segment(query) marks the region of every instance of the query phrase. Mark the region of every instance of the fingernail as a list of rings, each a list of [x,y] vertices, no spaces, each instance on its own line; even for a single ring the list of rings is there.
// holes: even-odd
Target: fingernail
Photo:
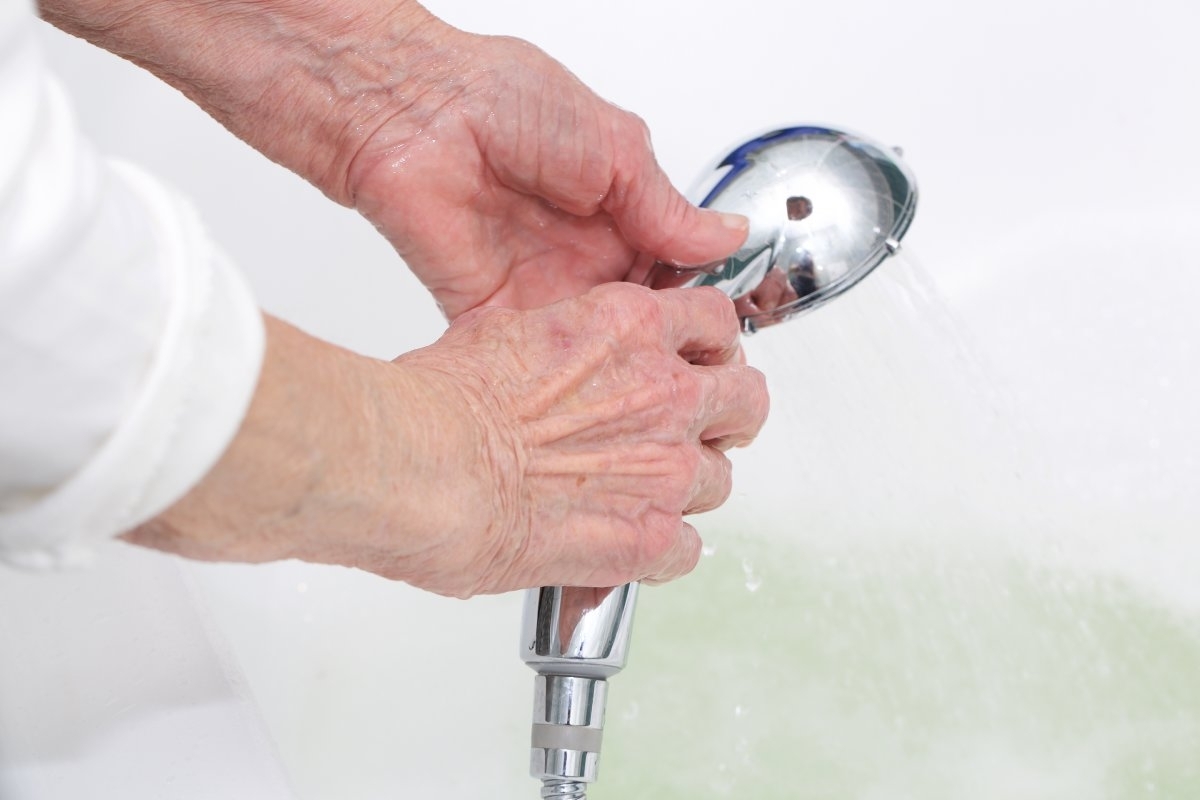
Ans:
[[[745,215],[722,212],[715,212],[720,218],[721,223],[727,228],[735,230],[744,230],[748,229],[749,221]]]

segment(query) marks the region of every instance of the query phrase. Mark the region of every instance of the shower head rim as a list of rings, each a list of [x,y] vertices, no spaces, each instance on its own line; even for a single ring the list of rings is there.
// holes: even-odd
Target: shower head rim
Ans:
[[[821,306],[855,286],[898,250],[913,221],[919,197],[915,176],[899,156],[899,148],[889,147],[849,129],[821,124],[805,123],[768,129],[725,150],[689,194],[702,207],[747,215],[752,223],[747,243],[737,253],[703,271],[671,270],[662,264],[646,281],[653,286],[715,286],[735,300],[744,331],[750,333]],[[815,198],[819,212],[826,206],[813,192],[823,192],[851,211],[853,222],[838,221],[808,231],[789,222],[808,218],[791,216],[791,190],[802,199]],[[772,194],[788,194],[789,209],[786,220],[775,216]],[[774,296],[763,302],[755,295],[773,273]],[[800,252],[808,262],[808,270],[794,259]],[[763,269],[760,254],[765,246],[768,256]]]

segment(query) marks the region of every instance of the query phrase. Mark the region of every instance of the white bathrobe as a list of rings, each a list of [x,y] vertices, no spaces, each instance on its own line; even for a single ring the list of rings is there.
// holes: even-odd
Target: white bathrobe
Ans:
[[[246,412],[257,381],[264,346],[263,321],[246,282],[208,237],[190,206],[168,188],[131,165],[102,158],[76,129],[65,94],[48,73],[36,46],[34,6],[24,0],[0,1],[0,559],[23,566],[46,567],[86,559],[90,542],[122,532],[160,512],[201,479],[228,446]]]

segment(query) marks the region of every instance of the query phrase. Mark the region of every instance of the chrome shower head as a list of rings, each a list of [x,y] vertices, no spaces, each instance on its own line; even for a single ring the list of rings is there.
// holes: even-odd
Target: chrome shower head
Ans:
[[[849,289],[898,249],[915,213],[917,194],[915,179],[896,151],[861,136],[825,127],[796,126],[768,132],[739,145],[722,158],[693,195],[703,207],[746,215],[751,223],[746,243],[729,259],[699,270],[656,265],[645,282],[654,288],[685,286],[716,286],[733,298],[745,331],[750,333],[818,306]]]

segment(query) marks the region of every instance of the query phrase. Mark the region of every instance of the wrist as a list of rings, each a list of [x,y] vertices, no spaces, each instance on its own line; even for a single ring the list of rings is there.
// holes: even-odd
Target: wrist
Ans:
[[[203,560],[258,562],[303,557],[343,525],[356,530],[368,523],[345,499],[353,467],[373,457],[372,419],[362,390],[374,362],[312,338],[277,320],[266,318],[266,352],[254,397],[233,441],[207,475],[183,497],[160,515],[125,535],[129,541]]]

